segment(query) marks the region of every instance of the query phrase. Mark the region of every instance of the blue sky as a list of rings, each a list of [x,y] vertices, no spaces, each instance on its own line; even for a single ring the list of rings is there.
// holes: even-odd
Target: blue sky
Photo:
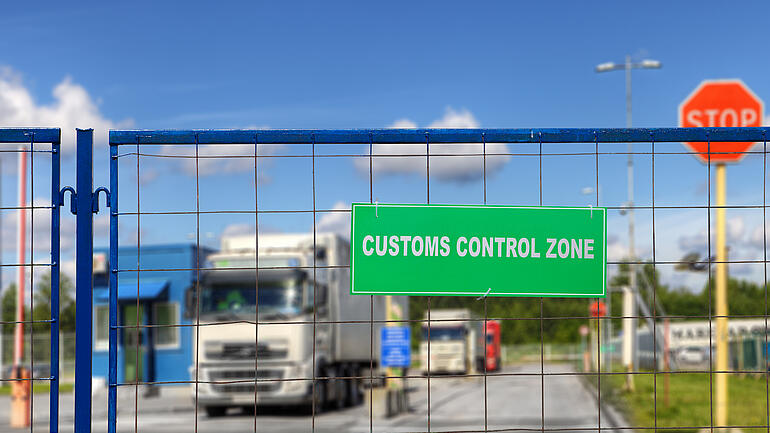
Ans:
[[[0,126],[44,125],[64,128],[63,184],[74,183],[72,132],[75,126],[96,128],[95,181],[107,184],[106,130],[113,127],[150,128],[350,128],[400,126],[558,127],[615,127],[625,125],[623,73],[594,74],[595,64],[622,60],[627,53],[637,60],[652,58],[662,61],[663,69],[634,72],[634,126],[676,126],[678,104],[705,78],[742,78],[762,99],[770,98],[766,49],[768,37],[759,19],[770,12],[768,2],[655,2],[389,2],[366,4],[359,2],[135,2],[123,4],[41,2],[32,8],[19,2],[4,5],[0,27]],[[141,209],[194,210],[193,177],[182,161],[146,158],[141,160]],[[260,207],[267,209],[306,209],[312,205],[308,158],[266,160],[260,175]],[[707,202],[706,168],[686,155],[656,158],[656,204],[701,204]],[[675,260],[685,251],[704,249],[706,225],[705,210],[656,211],[657,260]],[[329,209],[368,199],[368,179],[352,158],[322,160],[317,167],[318,208]],[[582,190],[594,184],[593,159],[549,157],[544,164],[544,203],[556,205],[592,203]],[[253,208],[253,169],[220,161],[201,180],[202,208]],[[537,168],[532,157],[501,158],[490,174],[488,196],[490,203],[538,204]],[[480,203],[481,185],[473,158],[462,168],[447,166],[447,177],[431,182],[432,202]],[[424,201],[425,179],[416,169],[384,167],[375,178],[375,196],[383,201]],[[762,160],[754,155],[728,171],[730,204],[762,204]],[[730,211],[736,256],[761,257],[761,210]],[[188,241],[195,228],[189,218],[149,217],[142,220],[142,242]],[[601,159],[601,204],[618,205],[625,201],[625,156],[606,156]],[[223,231],[249,231],[250,216],[202,218],[204,241],[215,246]],[[264,217],[265,230],[308,231],[313,223],[306,213]],[[136,159],[122,159],[122,211],[135,207]],[[637,203],[650,204],[650,157],[638,156],[636,181]],[[638,211],[637,247],[644,257],[651,257],[651,213]],[[627,241],[625,216],[610,215],[610,239],[619,259]],[[3,205],[16,202],[12,161],[4,161]],[[699,287],[702,277],[668,272],[671,283]],[[761,278],[761,265],[731,267],[731,272],[754,279]],[[125,217],[122,242],[135,240],[136,225]],[[97,218],[98,243],[105,244],[106,219]],[[308,148],[265,149],[276,154],[301,154]],[[331,214],[320,216],[331,229],[345,225]],[[36,173],[38,186],[46,183],[42,167]],[[36,188],[35,198],[46,199],[48,190]],[[471,170],[462,180],[450,173]],[[3,223],[4,233],[13,233],[13,226]],[[647,151],[650,145],[640,144],[634,150]],[[66,217],[64,230],[71,229],[71,218]],[[12,261],[6,246],[3,261]],[[177,154],[180,149],[158,149]]]

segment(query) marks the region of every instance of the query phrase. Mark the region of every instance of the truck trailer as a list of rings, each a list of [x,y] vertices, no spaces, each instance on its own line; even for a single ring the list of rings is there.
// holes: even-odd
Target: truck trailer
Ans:
[[[422,374],[434,374],[438,373],[455,374],[468,374],[474,369],[481,371],[484,366],[484,320],[478,318],[467,309],[436,309],[425,313],[422,325],[422,340],[420,346]]]
[[[252,407],[256,404],[265,405],[315,406],[316,411],[355,405],[362,400],[362,387],[371,381],[358,379],[373,377],[377,383],[382,382],[385,370],[379,365],[380,345],[380,330],[386,317],[384,297],[356,296],[350,294],[350,246],[348,241],[332,233],[302,234],[267,234],[223,237],[221,251],[208,257],[208,271],[203,273],[200,300],[200,326],[195,328],[194,343],[198,357],[198,371],[192,373],[197,382],[197,404],[210,416],[224,415],[229,407]],[[406,297],[395,297],[392,301],[408,314]]]

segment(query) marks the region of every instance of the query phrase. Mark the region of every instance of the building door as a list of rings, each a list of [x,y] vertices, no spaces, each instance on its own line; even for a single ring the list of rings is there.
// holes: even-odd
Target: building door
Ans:
[[[144,334],[144,328],[129,328],[132,326],[140,326],[145,324],[144,311],[144,305],[140,305],[133,304],[123,306],[124,323],[126,327],[123,331],[124,369],[124,380],[126,383],[144,380],[143,367],[146,348],[143,336]]]

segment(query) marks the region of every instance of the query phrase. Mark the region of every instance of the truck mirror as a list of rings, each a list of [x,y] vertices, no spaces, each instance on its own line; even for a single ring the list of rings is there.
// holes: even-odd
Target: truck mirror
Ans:
[[[320,284],[316,284],[315,289],[315,294],[314,292],[315,299],[314,303],[316,307],[321,307],[327,305],[327,295],[328,289],[326,285]]]
[[[319,260],[325,260],[326,258],[326,248],[318,248],[316,251],[316,258]]]
[[[191,286],[186,289],[184,299],[184,303],[185,307],[184,312],[184,318],[190,319],[195,317],[196,294],[195,287]]]

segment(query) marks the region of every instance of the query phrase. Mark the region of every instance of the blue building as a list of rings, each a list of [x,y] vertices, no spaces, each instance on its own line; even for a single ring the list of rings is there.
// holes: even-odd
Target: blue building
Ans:
[[[118,283],[119,323],[127,327],[139,324],[139,328],[120,328],[118,334],[118,383],[138,381],[143,382],[190,381],[190,368],[194,363],[192,325],[195,320],[195,284],[198,273],[194,270],[211,251],[202,247],[200,261],[196,261],[197,247],[193,244],[141,246],[141,272],[137,272],[137,247],[118,248],[119,275]],[[94,307],[93,376],[106,380],[108,375],[108,328],[109,312],[108,300],[109,255],[107,249],[96,249],[94,256]],[[183,325],[171,327],[156,326],[140,327],[146,325]]]

